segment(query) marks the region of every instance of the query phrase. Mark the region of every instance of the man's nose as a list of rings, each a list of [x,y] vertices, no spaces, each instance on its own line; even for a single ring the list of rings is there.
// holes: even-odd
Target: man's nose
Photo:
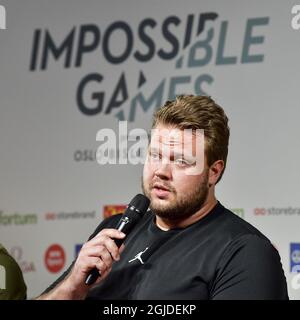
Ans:
[[[160,161],[154,173],[158,177],[165,180],[167,179],[171,179],[172,175],[171,164],[169,163],[165,163],[163,160],[161,163]]]

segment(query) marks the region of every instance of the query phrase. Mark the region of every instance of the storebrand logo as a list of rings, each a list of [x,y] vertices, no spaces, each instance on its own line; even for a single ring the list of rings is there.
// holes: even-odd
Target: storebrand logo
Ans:
[[[4,6],[2,5],[0,5],[0,29],[6,29],[6,10]]]
[[[86,211],[84,212],[73,211],[69,212],[46,212],[44,215],[45,220],[50,221],[62,220],[67,221],[73,219],[84,219],[95,218],[96,212],[94,211]]]

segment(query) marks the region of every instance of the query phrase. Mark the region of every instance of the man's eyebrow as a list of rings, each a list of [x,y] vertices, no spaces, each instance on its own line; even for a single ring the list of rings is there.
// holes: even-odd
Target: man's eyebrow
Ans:
[[[170,153],[172,158],[175,158],[180,157],[186,159],[190,159],[188,158],[192,159],[195,158],[191,155],[183,152],[176,152],[173,151]],[[161,154],[162,154],[162,150],[160,150],[160,149],[156,147],[151,147],[150,145],[149,150],[151,152],[155,152]]]
[[[154,152],[152,151],[160,152],[159,148],[155,147],[151,147],[151,145],[149,145],[148,150]]]

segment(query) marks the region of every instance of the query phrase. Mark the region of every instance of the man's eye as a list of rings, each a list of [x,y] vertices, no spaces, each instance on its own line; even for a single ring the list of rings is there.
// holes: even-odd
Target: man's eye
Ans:
[[[159,160],[160,158],[159,154],[157,153],[152,153],[154,152],[150,153],[150,155],[151,159],[155,160]]]
[[[183,166],[187,166],[191,164],[186,160],[181,158],[177,158],[179,159],[175,159],[174,162],[176,165]]]

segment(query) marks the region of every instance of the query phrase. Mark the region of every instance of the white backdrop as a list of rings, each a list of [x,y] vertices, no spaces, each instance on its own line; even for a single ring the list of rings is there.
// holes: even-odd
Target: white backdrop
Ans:
[[[179,93],[209,94],[224,108],[230,119],[231,135],[228,164],[225,174],[217,189],[218,200],[257,227],[269,237],[280,253],[292,299],[300,299],[300,283],[290,269],[295,265],[299,272],[300,237],[299,164],[299,72],[300,30],[293,30],[291,23],[293,16],[297,27],[297,16],[291,12],[295,1],[247,1],[221,0],[151,1],[129,0],[123,1],[1,0],[0,4],[6,6],[7,28],[0,31],[0,225],[0,242],[15,256],[22,268],[30,297],[36,296],[58,277],[75,257],[77,246],[84,242],[103,218],[104,206],[125,205],[140,189],[142,165],[98,165],[93,155],[101,143],[96,140],[96,133],[103,128],[112,128],[118,132],[118,120],[129,120],[128,127],[149,129],[153,112],[161,103]],[[102,95],[103,104],[98,103]]]

